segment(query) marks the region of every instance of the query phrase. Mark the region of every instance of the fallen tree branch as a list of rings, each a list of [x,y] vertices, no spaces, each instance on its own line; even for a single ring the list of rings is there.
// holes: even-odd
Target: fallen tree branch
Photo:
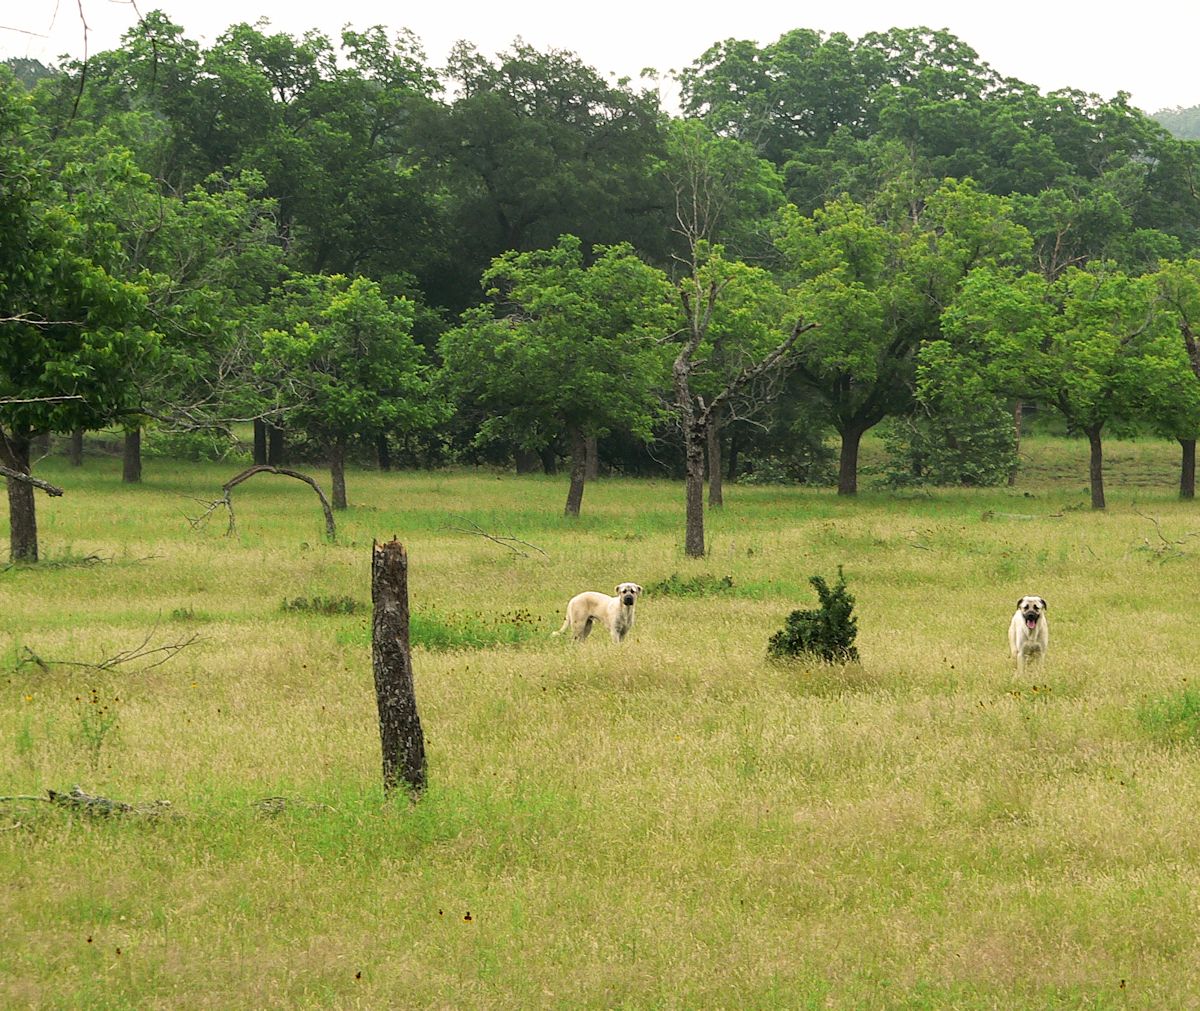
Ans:
[[[328,804],[280,796],[271,796],[254,801],[251,805],[259,816],[272,817],[290,809],[330,811],[336,810]]]
[[[115,814],[155,817],[168,813],[172,809],[171,801],[159,800],[137,805],[100,796],[88,795],[79,785],[75,785],[65,793],[53,790],[47,790],[47,796],[17,795],[0,797],[0,801],[29,801],[49,803],[91,816],[109,816]]]
[[[1156,547],[1151,545],[1149,538],[1144,538],[1145,548],[1161,559],[1168,557],[1182,557],[1186,553],[1181,549],[1188,539],[1198,536],[1197,532],[1188,532],[1182,539],[1172,540],[1164,535],[1160,523],[1156,518],[1143,513],[1138,509],[1134,507],[1133,512],[1140,517],[1149,521],[1153,526],[1155,532],[1161,543]]]
[[[459,518],[461,522],[469,523],[469,528],[446,525],[443,529],[477,535],[507,548],[522,557],[529,557],[528,553],[521,550],[514,545],[520,544],[532,549],[549,558],[547,552],[535,545],[522,539],[507,535],[495,535],[488,532],[473,521]]]
[[[201,640],[199,633],[194,633],[186,639],[171,643],[147,648],[150,641],[158,627],[157,622],[146,635],[140,644],[130,649],[120,651],[113,655],[97,662],[49,659],[40,657],[28,646],[23,647],[23,655],[17,662],[18,668],[27,664],[35,664],[46,674],[55,666],[79,667],[98,671],[106,671],[123,664],[155,657],[152,663],[138,669],[138,673],[150,670],[171,660],[181,651]]]
[[[4,466],[0,464],[0,476],[30,485],[44,491],[52,497],[61,497],[64,493],[63,489],[50,483]]]
[[[255,465],[237,474],[222,486],[223,494],[221,498],[205,503],[206,507],[203,513],[195,518],[187,517],[193,529],[199,528],[215,510],[226,508],[229,518],[226,536],[233,536],[236,532],[236,523],[231,496],[233,488],[259,473],[268,473],[291,477],[308,484],[318,496],[325,516],[326,534],[330,541],[336,540],[336,526],[331,506],[325,494],[315,480],[310,476],[297,471],[272,465]]]

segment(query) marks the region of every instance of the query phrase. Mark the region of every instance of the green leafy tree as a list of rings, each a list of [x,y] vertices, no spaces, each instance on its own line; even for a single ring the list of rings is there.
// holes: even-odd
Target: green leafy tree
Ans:
[[[264,332],[259,374],[277,384],[288,427],[301,432],[330,455],[334,508],[346,508],[345,466],[348,449],[358,440],[372,446],[378,435],[400,429],[412,431],[431,427],[440,419],[440,407],[433,397],[422,350],[410,335],[415,308],[406,298],[386,299],[376,282],[360,277],[303,275],[283,284],[270,308],[268,317],[275,325]]]
[[[1186,499],[1195,498],[1196,437],[1200,430],[1200,260],[1189,259],[1185,261],[1163,262],[1155,275],[1159,293],[1159,309],[1176,325],[1179,339],[1185,355],[1177,384],[1168,388],[1169,402],[1158,406],[1155,419],[1158,428],[1179,441],[1181,446],[1180,497]]]
[[[0,232],[6,239],[0,246],[0,462],[7,470],[11,559],[37,561],[38,539],[30,455],[31,441],[40,434],[103,426],[137,407],[137,390],[129,380],[128,362],[152,359],[158,348],[158,333],[143,326],[147,297],[144,287],[118,277],[123,252],[111,229],[99,227],[86,208],[72,198],[50,171],[45,137],[27,95],[7,74],[0,75]]]
[[[1102,264],[1083,269],[1070,267],[1052,282],[1039,274],[1018,275],[989,268],[974,270],[942,318],[943,337],[922,348],[920,382],[927,394],[962,398],[972,389],[1033,400],[1052,407],[1062,415],[1070,431],[1085,435],[1089,441],[1091,501],[1093,509],[1105,508],[1102,435],[1107,425],[1129,421],[1170,400],[1170,388],[1179,382],[1183,352],[1168,316],[1156,310],[1157,289],[1153,277],[1132,277]]]
[[[439,165],[446,181],[445,201],[456,255],[445,267],[446,272],[473,284],[493,258],[508,250],[527,251],[550,247],[565,233],[579,236],[585,248],[628,242],[651,258],[663,257],[670,200],[659,170],[664,154],[664,122],[656,91],[634,89],[626,80],[610,83],[571,53],[558,50],[540,51],[517,40],[511,49],[489,60],[467,43],[460,43],[451,54],[445,76],[455,100],[422,123],[422,153]]]
[[[680,288],[692,297],[705,282],[697,278],[701,259],[707,259],[715,246],[722,250],[718,260],[761,260],[770,253],[771,230],[784,201],[779,175],[770,163],[758,157],[747,143],[713,135],[703,123],[692,121],[673,124],[668,140],[668,158],[662,171],[672,186],[675,206],[676,261],[681,265],[680,277],[692,277]],[[717,324],[722,336],[701,351],[705,366],[693,361],[689,383],[696,392],[712,401],[718,383],[723,385],[742,363],[751,335],[728,333],[723,321]],[[724,424],[736,421],[740,409],[752,414],[764,401],[734,395],[715,410],[706,411],[710,508],[723,506],[721,435]],[[775,322],[765,323],[772,309],[782,312],[779,293],[772,288],[758,319],[759,337],[764,328],[774,334]],[[721,298],[718,313],[725,316],[730,299]],[[692,318],[688,326],[700,322]],[[744,320],[745,299],[741,305]]]
[[[691,558],[705,555],[703,492],[705,454],[708,438],[720,413],[734,409],[740,396],[753,408],[769,397],[783,376],[798,338],[818,325],[798,318],[789,333],[780,331],[780,321],[787,316],[788,306],[781,290],[766,271],[724,258],[722,249],[699,239],[692,247],[690,262],[676,285],[682,309],[682,323],[677,332],[679,348],[671,367],[676,415],[683,435],[685,464],[685,553]]]
[[[565,510],[567,516],[579,515],[585,482],[588,437],[621,430],[648,441],[662,412],[659,392],[666,376],[662,339],[674,320],[670,283],[662,272],[641,262],[628,244],[597,248],[594,262],[586,266],[580,239],[566,234],[551,248],[522,253],[513,251],[497,258],[482,279],[492,303],[466,311],[460,324],[441,338],[444,382],[460,403],[472,403],[486,416],[476,438],[479,443],[502,439],[528,450],[539,450],[558,432],[566,433],[572,459],[570,484]]]
[[[906,412],[912,406],[915,354],[922,341],[937,338],[941,308],[950,302],[966,274],[977,265],[1018,261],[1028,256],[1028,234],[1013,222],[1004,200],[983,194],[971,184],[948,181],[923,197],[894,190],[882,194],[874,210],[843,197],[806,217],[793,207],[785,213],[777,245],[785,260],[794,300],[822,324],[797,347],[796,379],[816,397],[841,438],[838,491],[845,496],[857,492],[858,451],[863,435],[886,417]]]

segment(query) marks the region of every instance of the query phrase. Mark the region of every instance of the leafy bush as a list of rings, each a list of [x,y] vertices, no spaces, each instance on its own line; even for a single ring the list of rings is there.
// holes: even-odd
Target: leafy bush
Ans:
[[[648,594],[671,596],[703,596],[727,592],[733,588],[734,582],[731,575],[720,577],[705,575],[688,578],[681,577],[678,573],[673,573],[669,578],[650,584],[645,588]]]
[[[281,607],[284,612],[310,613],[328,615],[354,614],[361,608],[360,602],[348,596],[328,597],[315,596],[311,598],[299,597],[283,601]]]
[[[1200,744],[1200,691],[1189,687],[1174,696],[1146,701],[1139,707],[1138,718],[1143,727],[1155,738],[1169,744],[1179,744],[1183,743]]]
[[[921,485],[989,487],[1006,483],[1017,459],[1014,419],[1004,403],[998,401],[984,401],[973,404],[969,412],[922,413],[893,419],[882,429],[888,458],[884,482],[894,487]]]
[[[858,652],[853,644],[857,634],[857,622],[852,613],[855,598],[847,592],[843,572],[839,565],[837,583],[832,590],[821,576],[811,576],[809,582],[816,589],[821,607],[814,610],[795,610],[788,615],[783,629],[770,636],[768,654],[775,659],[789,659],[807,656],[816,657],[828,663],[858,661]]]

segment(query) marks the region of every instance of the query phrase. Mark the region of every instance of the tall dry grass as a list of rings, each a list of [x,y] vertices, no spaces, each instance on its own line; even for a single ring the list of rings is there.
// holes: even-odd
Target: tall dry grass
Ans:
[[[0,802],[0,1005],[18,1007],[485,1007],[1188,1008],[1200,1006],[1200,850],[1192,812],[1200,785],[1200,756],[1191,732],[1200,506],[1175,500],[1175,449],[1155,441],[1109,445],[1109,511],[1089,513],[1081,444],[1049,439],[1027,442],[1028,469],[1016,489],[865,494],[846,502],[826,490],[734,487],[709,523],[710,555],[699,563],[682,556],[682,488],[669,482],[605,480],[588,487],[579,521],[562,519],[563,481],[480,472],[352,474],[338,544],[326,545],[314,496],[297,483],[264,475],[235,492],[240,536],[227,540],[220,522],[195,532],[187,521],[235,467],[153,462],[142,487],[122,487],[116,462],[44,469],[69,495],[39,503],[45,565],[0,571],[0,793],[32,795],[72,785],[128,801],[171,800],[172,817],[87,819],[36,801]],[[414,657],[433,785],[419,803],[383,802],[368,641],[370,541],[395,535],[409,546],[411,602],[429,637]],[[858,601],[860,665],[770,665],[765,643],[790,609],[814,603],[807,577],[841,566]],[[572,592],[672,577],[732,577],[718,593],[643,597],[634,634],[619,648],[598,635],[579,646],[550,637]],[[1048,598],[1053,641],[1047,666],[1019,683],[1006,656],[1005,630],[1017,597],[1030,591]],[[200,638],[168,663],[97,670],[31,661],[97,661],[143,641],[154,645]],[[542,547],[522,557],[466,530],[473,523]],[[295,598],[359,600],[351,614],[283,609]],[[256,800],[286,796],[283,813],[263,813]]]

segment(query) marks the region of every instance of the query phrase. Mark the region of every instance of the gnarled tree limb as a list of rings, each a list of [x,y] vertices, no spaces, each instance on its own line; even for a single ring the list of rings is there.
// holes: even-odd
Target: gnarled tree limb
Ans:
[[[324,512],[327,538],[332,541],[336,539],[336,526],[331,506],[325,494],[317,483],[311,476],[286,468],[264,464],[250,467],[234,476],[222,486],[223,494],[222,498],[206,503],[207,507],[201,515],[195,518],[188,517],[193,529],[198,527],[216,510],[223,507],[228,511],[229,521],[226,536],[231,536],[237,531],[231,495],[233,488],[259,473],[268,473],[291,477],[308,484],[318,496]]]
[[[64,490],[50,483],[13,469],[0,465],[0,476],[13,480],[25,483],[42,490],[52,497],[58,497],[64,494]]]

